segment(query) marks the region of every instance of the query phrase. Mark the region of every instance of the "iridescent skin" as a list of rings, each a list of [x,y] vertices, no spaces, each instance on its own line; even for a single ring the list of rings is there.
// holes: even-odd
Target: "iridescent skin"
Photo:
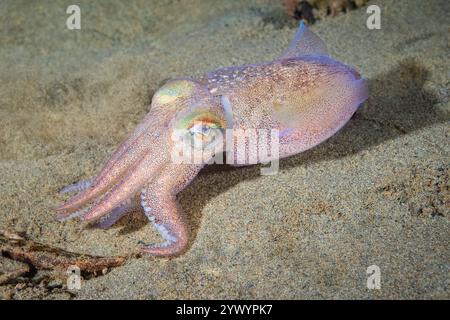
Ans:
[[[181,254],[187,247],[189,236],[182,211],[176,201],[176,194],[188,185],[205,164],[177,164],[172,161],[171,155],[174,149],[172,135],[175,129],[187,129],[193,139],[209,142],[212,138],[208,129],[247,129],[251,128],[279,130],[279,157],[283,158],[306,150],[326,140],[339,130],[349,120],[360,104],[366,100],[368,95],[366,83],[355,70],[329,57],[323,42],[302,24],[287,50],[276,60],[264,63],[219,69],[208,73],[199,79],[176,79],[168,82],[153,95],[150,111],[144,119],[109,159],[95,179],[81,182],[64,188],[62,192],[80,192],[58,208],[60,221],[78,217],[85,221],[96,221],[100,227],[109,227],[123,215],[141,206],[149,220],[156,228],[164,240],[161,244],[145,245],[142,250],[156,256],[172,256]],[[194,157],[201,156],[203,149],[194,149]],[[79,210],[85,206],[88,210]]]

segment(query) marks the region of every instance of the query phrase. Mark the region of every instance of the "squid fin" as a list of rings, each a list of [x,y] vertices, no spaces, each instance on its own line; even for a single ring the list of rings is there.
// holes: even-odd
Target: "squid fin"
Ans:
[[[284,59],[298,57],[304,55],[328,55],[327,49],[325,43],[316,34],[309,30],[309,29],[302,21],[296,33],[294,38],[288,47],[283,53],[280,57],[280,59]]]

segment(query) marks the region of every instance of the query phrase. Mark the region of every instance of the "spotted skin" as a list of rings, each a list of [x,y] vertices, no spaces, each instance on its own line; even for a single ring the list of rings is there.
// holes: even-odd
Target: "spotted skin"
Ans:
[[[270,132],[275,129],[279,139],[279,153],[276,158],[283,158],[306,150],[326,140],[344,126],[368,95],[366,83],[354,69],[329,57],[324,43],[302,23],[292,42],[280,57],[270,62],[218,69],[208,73],[198,79],[181,78],[168,81],[153,96],[149,113],[124,142],[120,145],[95,178],[65,187],[62,192],[80,192],[57,208],[59,220],[65,220],[80,217],[83,221],[96,222],[99,227],[109,227],[122,216],[141,207],[149,221],[161,235],[162,243],[143,245],[143,251],[154,256],[175,256],[185,252],[189,241],[189,229],[186,224],[184,214],[176,200],[176,195],[187,186],[207,162],[224,151],[234,151],[231,165],[236,165],[241,152],[236,141],[244,141],[248,157],[244,164],[267,162],[271,158],[262,158],[258,152],[258,148],[248,143],[246,129],[257,129],[256,138],[266,147],[270,145]],[[183,146],[189,146],[191,163],[180,163],[173,159],[179,153],[180,140]],[[217,140],[217,133],[230,132],[231,128],[233,143]]]

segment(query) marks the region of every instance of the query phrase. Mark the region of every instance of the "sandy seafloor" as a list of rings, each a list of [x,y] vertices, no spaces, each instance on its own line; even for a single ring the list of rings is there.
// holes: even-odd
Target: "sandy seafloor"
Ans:
[[[449,121],[449,19],[450,5],[449,1],[381,0],[376,2],[382,9],[382,30],[367,30],[365,8],[320,21],[311,28],[326,42],[333,57],[358,68],[369,81],[370,97],[344,129],[331,139],[310,151],[282,160],[279,175],[262,177],[257,166],[233,169],[217,166],[204,170],[178,198],[188,217],[193,236],[188,253],[174,259],[145,257],[133,259],[105,275],[84,282],[76,298],[131,298],[135,299],[210,298],[342,299],[347,298],[450,298]],[[115,148],[146,114],[152,94],[166,78],[198,75],[219,67],[274,59],[287,45],[296,31],[276,1],[259,0],[245,1],[75,1],[82,9],[81,31],[68,31],[65,26],[67,1],[1,1],[0,9],[0,227],[26,232],[34,240],[76,252],[104,255],[126,254],[138,250],[137,241],[159,242],[159,235],[139,214],[123,219],[109,230],[85,229],[76,221],[56,222],[51,208],[68,198],[57,194],[62,186],[93,176]],[[8,291],[13,298],[70,298],[69,294],[42,290],[38,287],[13,288],[0,286],[0,295]],[[381,268],[381,290],[367,290],[365,269],[374,263]]]

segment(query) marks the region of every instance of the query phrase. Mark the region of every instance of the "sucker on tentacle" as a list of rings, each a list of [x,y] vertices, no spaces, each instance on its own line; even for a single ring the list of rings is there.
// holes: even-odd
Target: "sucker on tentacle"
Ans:
[[[222,68],[209,72],[198,79],[181,78],[168,81],[154,94],[149,112],[138,126],[113,154],[96,177],[62,188],[61,193],[80,192],[57,208],[61,222],[78,216],[84,221],[96,221],[98,227],[109,227],[124,215],[141,207],[147,218],[163,239],[162,243],[142,246],[143,251],[156,256],[172,256],[181,254],[186,250],[189,238],[189,229],[186,224],[184,214],[176,200],[176,194],[185,188],[205,165],[224,152],[231,154],[231,165],[252,164],[250,158],[262,163],[293,155],[313,147],[329,138],[347,123],[355,111],[368,97],[367,83],[356,70],[329,57],[326,47],[322,40],[305,26],[301,24],[292,42],[281,56],[272,61],[235,67]],[[259,151],[272,147],[275,143],[278,154],[262,155]],[[258,145],[248,142],[250,130],[255,130]],[[245,163],[238,163],[237,159],[244,154]],[[237,141],[245,141],[243,150]],[[269,140],[274,134],[277,140]]]

